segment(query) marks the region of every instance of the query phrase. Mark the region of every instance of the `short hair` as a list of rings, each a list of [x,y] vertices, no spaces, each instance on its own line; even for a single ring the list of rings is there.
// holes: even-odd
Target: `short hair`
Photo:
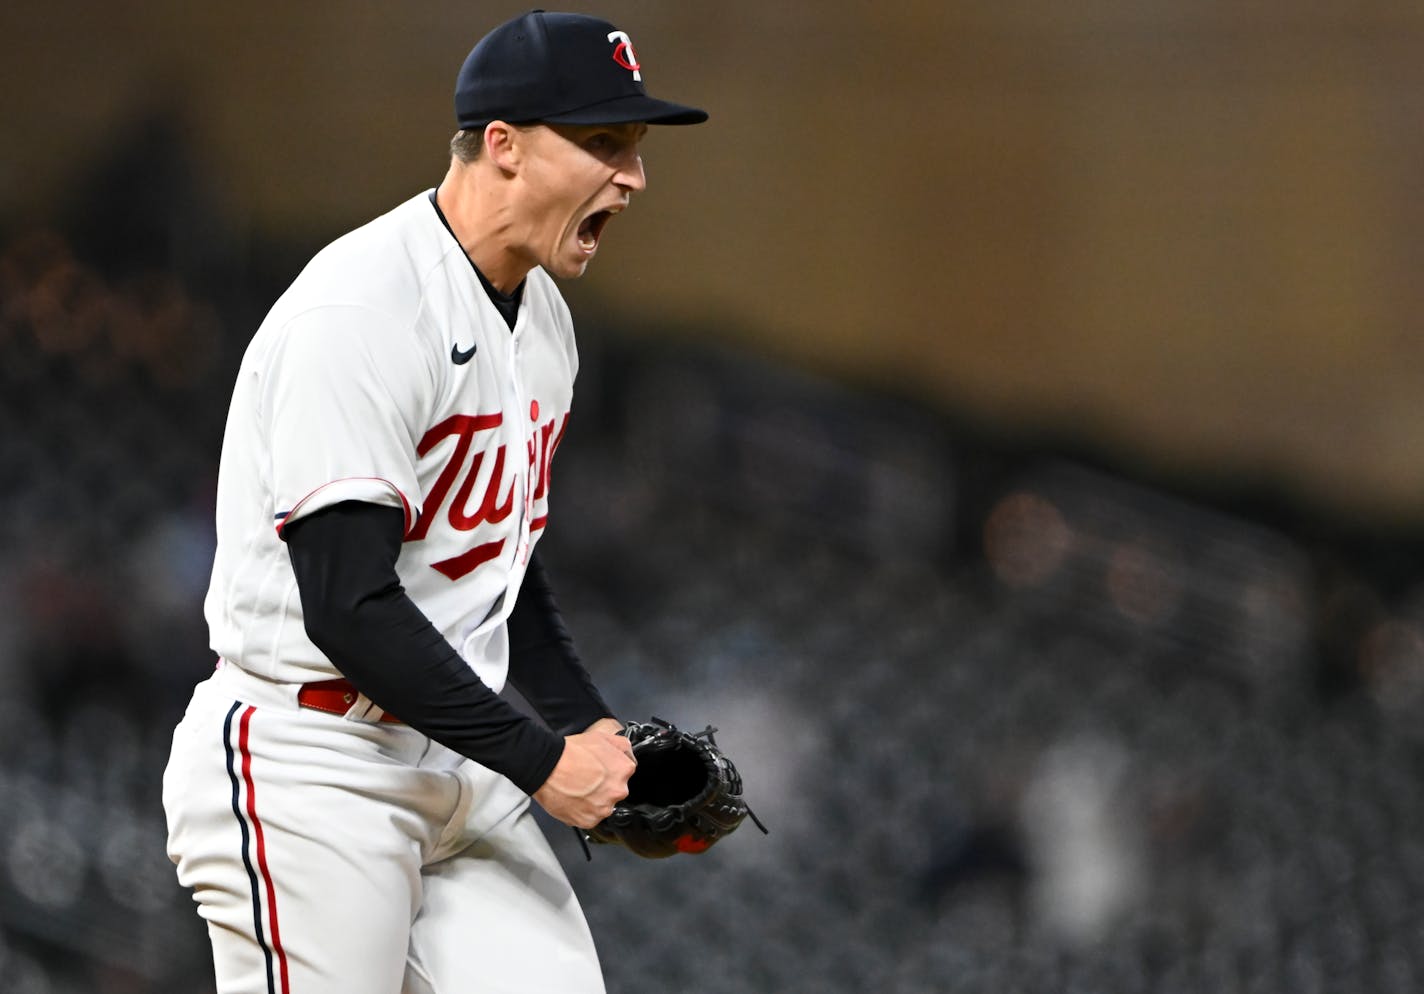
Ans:
[[[450,141],[450,153],[460,162],[466,164],[472,163],[480,157],[484,144],[485,131],[488,124],[474,128],[468,128],[457,131]],[[526,122],[522,123],[506,122],[515,131],[528,132],[539,126],[539,122]]]
[[[462,129],[456,132],[450,141],[450,152],[455,159],[466,164],[473,162],[478,158],[482,150],[484,142],[484,128]]]

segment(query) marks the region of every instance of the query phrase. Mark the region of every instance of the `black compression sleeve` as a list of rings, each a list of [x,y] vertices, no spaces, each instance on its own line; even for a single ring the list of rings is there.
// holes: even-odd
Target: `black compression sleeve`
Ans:
[[[423,734],[508,777],[531,795],[543,784],[563,753],[562,739],[513,707],[484,684],[406,594],[394,569],[404,533],[402,511],[361,502],[343,502],[283,528],[299,590],[306,631],[314,643],[361,693]]]
[[[613,715],[581,662],[558,608],[549,579],[536,551],[531,557],[521,588],[508,622],[511,655],[509,681],[552,728],[562,734],[575,734],[584,730],[595,721]]]

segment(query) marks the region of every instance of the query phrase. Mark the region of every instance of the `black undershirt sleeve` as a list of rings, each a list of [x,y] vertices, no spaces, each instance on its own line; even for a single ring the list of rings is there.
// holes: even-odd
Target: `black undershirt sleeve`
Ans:
[[[339,503],[283,528],[299,591],[307,634],[347,680],[380,707],[436,741],[504,775],[530,795],[543,785],[563,753],[563,739],[501,698],[482,682],[403,590],[395,569],[403,537],[404,517],[401,510],[355,501]]]
[[[552,728],[564,735],[581,732],[598,719],[613,716],[580,660],[571,637],[563,623],[548,576],[537,551],[532,554],[517,600],[508,620],[510,643],[509,681]]]

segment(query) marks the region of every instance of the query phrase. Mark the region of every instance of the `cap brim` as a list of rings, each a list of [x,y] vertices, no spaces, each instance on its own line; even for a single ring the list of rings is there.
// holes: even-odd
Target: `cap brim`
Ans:
[[[705,110],[637,94],[617,98],[590,106],[559,114],[545,116],[540,119],[548,123],[584,125],[631,123],[636,122],[664,125],[691,125],[705,122],[709,116]]]

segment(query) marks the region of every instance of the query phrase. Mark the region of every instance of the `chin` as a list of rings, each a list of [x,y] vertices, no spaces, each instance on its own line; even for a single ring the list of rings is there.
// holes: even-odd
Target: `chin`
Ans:
[[[577,279],[585,274],[590,260],[585,259],[572,263],[552,264],[546,267],[550,274],[559,279]]]

